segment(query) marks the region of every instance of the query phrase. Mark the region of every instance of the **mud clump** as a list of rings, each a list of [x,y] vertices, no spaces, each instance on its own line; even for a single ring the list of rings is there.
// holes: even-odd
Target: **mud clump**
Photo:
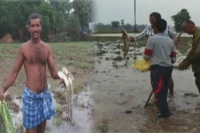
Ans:
[[[66,93],[62,91],[53,91],[54,95],[54,97],[56,100],[56,102],[62,105],[67,103],[66,100]]]
[[[102,50],[97,52],[96,51],[96,56],[101,56],[106,53],[108,53],[106,51]]]
[[[185,93],[184,96],[185,96],[188,97],[186,96],[194,97],[198,97],[198,95],[193,93]]]
[[[5,100],[7,104],[9,109],[13,111],[14,113],[18,113],[20,110],[18,105],[14,102],[12,102],[12,97],[10,95],[6,95],[5,98]]]
[[[116,56],[118,57],[115,57],[114,56],[113,61],[122,61],[123,59],[123,57],[121,56]]]

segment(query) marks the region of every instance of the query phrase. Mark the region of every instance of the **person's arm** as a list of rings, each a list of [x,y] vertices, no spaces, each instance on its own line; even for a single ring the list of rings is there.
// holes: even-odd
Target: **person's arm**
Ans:
[[[145,26],[147,27],[140,33],[134,37],[132,36],[130,36],[130,41],[133,42],[138,40],[146,36],[147,32],[148,30],[149,32],[149,26]]]
[[[146,46],[144,51],[143,58],[146,60],[150,59],[151,55],[152,57],[153,51],[153,41],[151,37],[149,38],[148,38]]]
[[[47,45],[48,52],[49,54],[48,53],[48,58],[47,62],[48,64],[48,68],[50,72],[52,78],[55,79],[60,79],[58,75],[58,72],[55,67],[55,63],[52,53],[52,51],[49,45]]]
[[[23,46],[22,44],[18,52],[17,58],[15,62],[14,66],[10,74],[6,80],[6,81],[2,88],[4,93],[5,93],[8,88],[12,85],[17,77],[20,70],[22,66],[24,58],[23,55]]]
[[[197,37],[194,41],[196,42],[194,42],[195,46],[192,46],[192,47],[186,58],[179,64],[178,68],[179,70],[183,70],[187,69],[188,66],[197,59],[200,58],[200,36],[198,39]]]
[[[174,43],[173,41],[173,46],[170,57],[171,57],[171,62],[174,63],[176,62],[176,56],[177,52],[176,54],[176,48]]]
[[[185,59],[178,65],[178,69],[181,70],[186,70],[191,63],[189,60],[190,56],[193,54],[194,50],[194,48],[192,48]]]
[[[172,27],[168,25],[168,33],[170,38],[172,38],[176,37],[176,33],[177,34],[173,27]]]
[[[173,27],[169,26],[168,27],[168,33],[170,38],[172,38],[176,46],[177,46],[180,41],[180,37],[176,37],[176,33],[177,34]]]

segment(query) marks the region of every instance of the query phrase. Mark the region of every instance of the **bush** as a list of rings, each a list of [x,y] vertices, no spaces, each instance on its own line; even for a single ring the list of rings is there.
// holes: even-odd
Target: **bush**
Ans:
[[[62,32],[63,33],[59,33],[55,35],[55,37],[54,41],[57,42],[64,42],[72,40],[70,39],[71,38],[67,36],[66,33]]]

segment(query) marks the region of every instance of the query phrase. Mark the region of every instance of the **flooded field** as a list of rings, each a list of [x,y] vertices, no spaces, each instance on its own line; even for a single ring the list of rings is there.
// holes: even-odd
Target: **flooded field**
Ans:
[[[150,80],[150,72],[141,72],[133,69],[132,65],[135,59],[140,59],[144,48],[142,44],[138,43],[136,48],[132,47],[130,49],[127,60],[123,60],[123,53],[121,50],[122,43],[118,42],[97,42],[96,47],[95,68],[94,81],[91,86],[93,90],[93,95],[95,103],[94,106],[94,119],[96,122],[96,130],[100,133],[172,133],[198,133],[200,129],[200,99],[199,94],[195,85],[193,74],[191,69],[184,71],[173,70],[174,88],[175,93],[173,97],[168,96],[168,103],[171,110],[173,114],[171,118],[172,119],[172,123],[170,127],[165,127],[163,119],[158,119],[157,116],[158,110],[151,100],[148,107],[145,110],[144,106],[147,99],[151,91]],[[190,48],[190,39],[184,41],[179,48],[181,52],[178,52],[178,60],[176,64],[180,63],[187,53]]]
[[[57,112],[57,116],[48,121],[46,131],[48,133],[198,133],[200,129],[200,97],[194,82],[193,74],[191,69],[184,71],[173,70],[174,88],[174,97],[168,97],[169,106],[173,114],[171,118],[172,122],[171,126],[167,127],[163,124],[163,120],[157,118],[158,110],[151,100],[149,104],[145,110],[144,105],[151,91],[150,80],[150,75],[149,71],[145,72],[141,72],[134,69],[132,66],[134,62],[142,57],[142,53],[144,49],[144,41],[133,44],[136,46],[131,45],[128,57],[124,61],[121,42],[98,42],[94,43],[95,53],[92,60],[86,60],[85,55],[76,56],[81,52],[74,52],[81,50],[76,48],[73,49],[73,56],[66,56],[66,60],[70,60],[70,64],[65,64],[65,66],[69,68],[75,78],[74,82],[76,86],[76,92],[74,96],[73,118],[72,122],[69,121],[67,116],[66,116],[68,109],[67,110],[66,94],[64,89],[58,88],[59,81],[54,81],[48,76],[49,87],[53,98],[53,103]],[[20,73],[15,83],[7,93],[6,100],[9,106],[13,120],[16,129],[16,133],[23,133],[25,130],[22,124],[21,101],[25,77],[24,69]],[[1,69],[2,77],[0,81],[2,83],[7,75],[5,72],[9,72],[11,70],[14,59],[7,59],[1,58]],[[177,65],[186,55],[191,46],[191,39],[186,39],[180,46],[179,48]],[[72,67],[71,63],[75,63],[72,59],[93,63],[94,68],[86,69],[79,69]],[[57,59],[63,59],[62,52],[58,50],[56,52]],[[84,68],[88,66],[87,64],[83,65],[76,62],[76,64]],[[57,66],[59,71],[63,66],[62,64]],[[89,76],[92,76],[92,80],[90,80]],[[79,86],[80,81],[83,85]]]

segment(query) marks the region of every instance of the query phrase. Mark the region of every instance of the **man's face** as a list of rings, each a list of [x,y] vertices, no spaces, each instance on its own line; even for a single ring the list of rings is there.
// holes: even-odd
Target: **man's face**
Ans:
[[[28,29],[30,33],[32,38],[35,39],[39,38],[40,37],[40,33],[42,29],[42,24],[41,26],[40,19],[38,18],[36,19],[31,19],[30,21],[29,28]]]
[[[156,18],[154,16],[150,16],[149,21],[151,24],[152,26],[152,22],[153,24],[156,20]]]

